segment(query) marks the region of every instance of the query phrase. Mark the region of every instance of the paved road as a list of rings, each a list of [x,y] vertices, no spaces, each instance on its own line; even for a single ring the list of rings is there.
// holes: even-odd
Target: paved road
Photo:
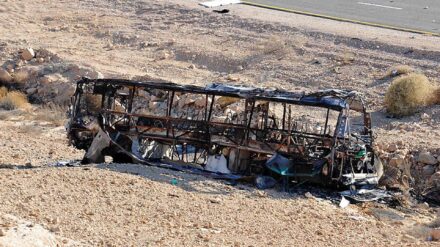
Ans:
[[[440,33],[440,0],[246,0],[249,2],[302,11],[310,12],[314,14],[327,15],[335,17],[390,26],[436,33]]]

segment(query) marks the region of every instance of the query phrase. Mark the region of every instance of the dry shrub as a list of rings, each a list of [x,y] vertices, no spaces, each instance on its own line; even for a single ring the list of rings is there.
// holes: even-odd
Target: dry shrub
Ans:
[[[401,75],[406,75],[414,72],[415,70],[411,67],[407,65],[396,65],[398,66],[394,66],[389,69],[386,74],[386,77],[393,77]]]
[[[18,119],[23,119],[23,117],[25,118],[29,113],[30,112],[26,110],[16,109],[18,110],[4,111],[0,111],[0,120],[7,120],[11,118]]]
[[[8,91],[9,90],[5,87],[1,87],[0,90],[0,99],[1,99],[7,95]]]
[[[20,92],[16,91],[12,91],[7,93],[4,97],[0,99],[0,108],[7,110],[24,109],[29,108],[30,106],[27,99],[26,95]]]
[[[348,65],[354,62],[355,58],[355,54],[350,52],[344,52],[344,53],[341,60],[344,65]]]
[[[101,108],[102,96],[100,95],[86,94],[85,98],[86,104],[90,113],[96,113],[100,112]]]
[[[260,46],[262,53],[268,55],[276,53],[284,52],[286,48],[286,43],[282,40],[278,38],[274,37],[272,37],[269,39],[261,43]]]
[[[48,122],[53,124],[57,126],[61,126],[65,123],[66,117],[66,111],[63,107],[51,104],[52,105],[47,105],[43,106],[36,111],[35,110],[35,114],[33,117],[34,120]]]
[[[413,114],[419,107],[427,105],[431,103],[432,99],[432,92],[433,87],[426,76],[421,74],[410,74],[400,77],[396,78],[388,89],[385,96],[385,105],[388,112],[395,116],[405,116]]]
[[[22,84],[26,82],[29,78],[29,76],[28,72],[23,70],[18,70],[20,71],[16,71],[13,75],[14,81],[16,83]]]
[[[440,104],[440,87],[436,89],[435,88],[432,99],[434,105],[435,104]]]
[[[37,125],[31,124],[25,124],[17,127],[17,132],[20,133],[24,133],[33,136],[41,135],[42,133],[42,127]]]

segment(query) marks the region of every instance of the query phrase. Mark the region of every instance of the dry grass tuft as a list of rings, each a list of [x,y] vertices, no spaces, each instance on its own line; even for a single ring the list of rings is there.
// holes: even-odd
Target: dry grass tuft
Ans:
[[[432,100],[434,105],[435,104],[440,104],[440,87],[438,87],[438,88],[434,90]]]
[[[66,109],[60,106],[54,105],[45,105],[35,111],[35,115],[33,116],[33,120],[48,122],[53,124],[57,126],[61,126],[65,123],[67,115],[66,114]]]
[[[355,60],[355,54],[350,52],[345,52],[343,55],[341,61],[342,59],[342,64],[344,65],[348,65],[354,62]]]
[[[0,99],[1,99],[7,95],[8,91],[9,90],[5,87],[1,87],[0,90]]]
[[[7,110],[24,109],[29,108],[30,106],[27,99],[26,95],[20,92],[16,91],[9,91],[11,92],[7,92],[7,93],[4,97],[0,98],[0,108]]]
[[[22,70],[18,70],[20,71],[17,71],[13,74],[14,82],[17,83],[21,84],[26,82],[29,78],[29,76],[28,72]]]
[[[283,40],[273,37],[271,37],[271,38],[264,42],[260,44],[260,49],[263,54],[267,55],[271,55],[285,52],[286,50],[286,44]]]
[[[426,76],[421,74],[408,74],[408,75],[396,78],[388,89],[385,96],[385,105],[388,112],[395,116],[407,116],[413,114],[420,107],[425,106],[432,103],[432,92],[433,87]]]
[[[100,95],[86,94],[85,100],[89,111],[92,113],[97,113],[101,110],[101,106],[102,96]]]
[[[386,74],[385,77],[393,77],[401,75],[406,75],[415,72],[415,70],[411,67],[407,65],[396,65],[398,66],[394,66],[389,69]]]

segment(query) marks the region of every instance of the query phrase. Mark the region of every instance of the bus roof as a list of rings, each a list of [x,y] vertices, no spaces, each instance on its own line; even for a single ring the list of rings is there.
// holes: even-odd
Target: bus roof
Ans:
[[[283,90],[248,87],[236,85],[231,85],[219,83],[212,83],[204,87],[189,85],[184,85],[163,81],[142,81],[118,79],[92,79],[84,78],[77,82],[79,84],[91,84],[100,89],[94,91],[99,91],[112,88],[116,89],[121,86],[131,86],[152,89],[158,89],[181,92],[213,95],[233,97],[248,99],[262,100],[275,102],[322,107],[340,111],[340,110],[349,108],[358,111],[365,111],[365,106],[360,96],[357,92],[337,89],[321,90],[311,93],[307,93],[291,92]]]

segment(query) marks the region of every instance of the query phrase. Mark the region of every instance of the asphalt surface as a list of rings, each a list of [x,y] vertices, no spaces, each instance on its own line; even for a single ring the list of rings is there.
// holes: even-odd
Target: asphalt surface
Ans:
[[[299,11],[309,12],[313,14],[324,15],[356,21],[364,22],[401,28],[418,30],[427,32],[440,33],[440,0],[348,0],[247,0],[247,2],[260,4]]]

